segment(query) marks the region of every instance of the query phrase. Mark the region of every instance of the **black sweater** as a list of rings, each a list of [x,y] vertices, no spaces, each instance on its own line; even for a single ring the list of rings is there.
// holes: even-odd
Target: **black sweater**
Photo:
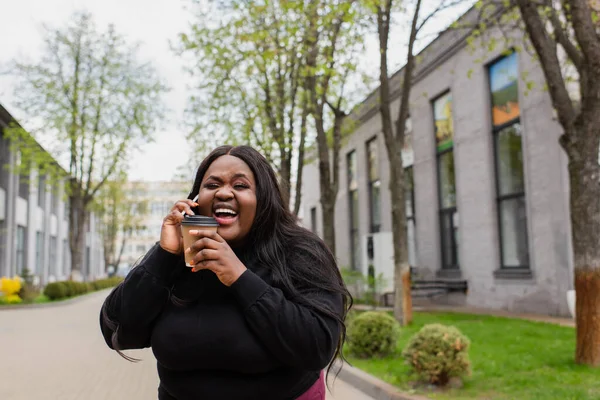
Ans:
[[[185,265],[183,257],[166,252],[157,243],[145,256],[138,266],[133,269],[122,284],[116,287],[106,299],[102,309],[108,321],[100,315],[101,330],[108,346],[114,349],[114,342],[120,350],[151,347],[156,358],[160,380],[159,400],[292,400],[304,393],[317,380],[319,373],[330,361],[337,347],[340,326],[334,319],[296,302],[283,289],[273,286],[270,271],[255,261],[256,257],[248,252],[235,252],[248,269],[230,288],[223,285],[212,271],[205,270],[194,273]],[[308,289],[299,289],[303,296],[317,298],[325,306],[341,315],[343,306],[341,295]],[[309,254],[296,254],[288,251],[288,265],[292,268],[300,263],[316,262]],[[186,301],[186,305],[174,304],[178,299]]]

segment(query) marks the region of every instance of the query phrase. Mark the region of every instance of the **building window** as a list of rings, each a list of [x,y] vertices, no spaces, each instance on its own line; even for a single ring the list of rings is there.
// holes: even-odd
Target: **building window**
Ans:
[[[317,233],[317,211],[316,207],[312,207],[310,211],[311,226],[311,230],[313,233]]]
[[[45,207],[46,181],[46,176],[41,174],[38,178],[38,206],[43,209]]]
[[[367,148],[368,187],[370,214],[370,232],[373,233],[379,232],[381,227],[381,193],[379,171],[379,163],[377,143],[377,138],[375,137],[367,142],[366,148]]]
[[[406,121],[405,126],[405,130],[404,145],[402,151],[402,159],[404,168],[405,198],[406,230],[406,235],[408,254],[408,261],[411,266],[417,266],[416,247],[416,227],[414,193],[414,177],[413,173],[414,153],[412,146],[412,122],[409,116]]]
[[[416,258],[416,229],[415,214],[414,191],[414,185],[413,166],[405,167],[404,173],[405,179],[405,201],[406,223],[406,233],[408,253],[408,260],[410,265],[414,267],[417,263]]]
[[[19,175],[19,189],[18,196],[22,198],[27,200],[29,195],[29,178],[28,174],[23,174]]]
[[[54,275],[58,273],[59,269],[57,265],[57,248],[58,244],[57,237],[55,236],[50,236],[49,251],[49,271]]]
[[[433,101],[438,173],[438,183],[440,230],[442,254],[442,270],[459,269],[458,249],[459,245],[458,216],[456,205],[456,191],[453,146],[453,138],[452,97],[449,92]]]
[[[33,265],[32,271],[33,273],[37,272],[38,267],[42,270],[38,272],[43,272],[44,250],[44,236],[43,232],[36,232],[36,262],[34,267]]]
[[[59,189],[55,188],[51,191],[51,213],[55,215],[57,215],[58,211],[59,195],[58,190]]]
[[[26,228],[22,226],[17,226],[16,245],[16,272],[19,276],[22,273],[25,267],[25,252],[26,242],[25,244],[26,236]]]
[[[69,244],[67,239],[63,239],[63,276],[65,276],[69,275],[70,265],[70,249]]]
[[[498,220],[501,256],[501,268],[514,268],[529,269],[529,258],[524,173],[522,145],[522,128],[520,124],[520,111],[518,95],[518,60],[516,52],[504,57],[489,66],[489,76],[491,97],[497,196]]]
[[[64,202],[64,220],[67,221],[69,220],[70,209],[69,206],[69,200],[67,197]]]
[[[348,187],[349,209],[349,228],[351,251],[351,268],[354,270],[359,270],[360,247],[359,236],[359,218],[358,195],[357,163],[356,151],[351,151],[347,156],[347,171]]]
[[[85,272],[87,275],[91,274],[92,271],[91,266],[91,254],[90,247],[88,246],[86,246],[85,257],[85,265],[84,263],[85,268]]]

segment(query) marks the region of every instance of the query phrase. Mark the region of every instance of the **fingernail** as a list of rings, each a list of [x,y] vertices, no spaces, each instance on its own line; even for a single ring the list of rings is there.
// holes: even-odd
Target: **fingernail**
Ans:
[[[189,254],[191,251],[190,247],[189,249],[188,247],[185,251],[185,254]]]
[[[194,235],[198,234],[199,231],[197,230],[191,230],[190,229],[189,234]]]

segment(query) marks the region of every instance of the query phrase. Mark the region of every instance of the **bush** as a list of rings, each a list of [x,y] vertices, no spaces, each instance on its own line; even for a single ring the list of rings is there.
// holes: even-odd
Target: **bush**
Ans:
[[[92,282],[95,288],[95,290],[100,290],[110,288],[116,286],[124,280],[122,277],[110,277],[112,278],[103,279]]]
[[[48,297],[51,301],[62,299],[68,297],[67,291],[68,289],[67,285],[65,285],[65,282],[53,282],[55,283],[50,283],[45,287],[44,291],[44,295]]]
[[[470,362],[468,354],[468,349],[471,341],[455,327],[438,324],[430,324],[425,326],[411,338],[402,354],[421,381],[441,386],[445,386],[449,382],[450,378],[459,377],[470,374]]]
[[[116,277],[99,280],[89,282],[61,281],[48,284],[44,290],[44,294],[51,300],[57,300],[80,295],[99,290],[115,286],[121,282],[124,278]]]
[[[62,283],[66,286],[67,292],[67,297],[71,297],[87,293],[88,291],[88,286],[87,284],[83,282],[69,281],[63,281],[65,282],[60,282]]]
[[[348,344],[350,353],[359,358],[384,357],[391,354],[395,351],[400,332],[400,327],[397,321],[388,313],[369,311],[351,318],[348,325]]]
[[[2,304],[17,304],[22,302],[22,300],[18,295],[21,290],[22,286],[22,281],[20,277],[16,276],[12,279],[7,277],[0,278],[0,300]]]
[[[15,294],[11,294],[13,295],[4,296],[0,296],[0,305],[18,304],[22,303],[22,299],[17,295]]]

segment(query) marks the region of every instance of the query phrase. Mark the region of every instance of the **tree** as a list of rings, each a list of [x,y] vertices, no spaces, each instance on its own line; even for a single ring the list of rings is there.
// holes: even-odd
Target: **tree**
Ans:
[[[139,201],[128,193],[125,188],[127,183],[127,179],[125,174],[121,173],[117,179],[107,181],[100,190],[93,202],[92,209],[96,214],[100,222],[99,226],[99,230],[102,237],[104,254],[105,267],[107,272],[111,266],[117,271],[129,236],[135,232],[146,228],[143,218],[139,217],[146,214],[148,206],[147,201]],[[117,241],[120,235],[121,240],[119,244]]]
[[[320,188],[320,201],[322,209],[323,237],[326,244],[335,254],[335,206],[339,185],[339,156],[344,132],[352,131],[352,122],[346,119],[347,114],[343,109],[347,102],[345,90],[349,75],[356,71],[356,59],[363,43],[358,14],[358,2],[353,0],[342,1],[312,0],[307,7],[308,29],[306,63],[307,90],[310,94],[310,113],[315,122]]]
[[[428,21],[442,10],[460,4],[461,0],[438,0],[429,11],[425,12],[422,8],[422,0],[415,0],[407,46],[408,47],[401,88],[398,118],[395,124],[395,133],[392,119],[388,64],[388,45],[393,8],[398,6],[394,0],[367,0],[366,5],[376,17],[380,51],[380,70],[379,107],[382,123],[382,128],[390,169],[390,181],[389,188],[391,197],[392,217],[392,228],[394,248],[394,285],[395,289],[394,312],[395,317],[406,325],[412,323],[412,303],[410,289],[410,267],[408,259],[408,251],[406,225],[405,192],[406,187],[402,154],[404,146],[406,131],[406,124],[409,117],[409,102],[412,86],[413,74],[416,64],[414,48],[419,33]]]
[[[196,18],[190,32],[180,34],[178,53],[183,56],[189,56],[193,61],[188,71],[198,81],[189,102],[188,115],[191,119],[192,131],[189,138],[193,146],[204,152],[218,144],[249,144],[259,149],[274,166],[280,178],[285,204],[290,205],[293,179],[296,175],[294,213],[298,213],[301,200],[302,170],[307,131],[306,127],[308,108],[302,71],[306,46],[306,21],[303,17],[303,2],[279,1],[270,2],[244,1],[224,4],[218,0],[196,6]],[[297,161],[294,171],[293,158]]]
[[[561,1],[541,0],[480,0],[476,6],[482,9],[479,28],[476,32],[479,36],[487,28],[494,26],[514,31],[523,32],[533,50],[543,72],[548,92],[558,120],[563,129],[559,142],[568,157],[568,169],[570,185],[570,210],[576,297],[576,322],[577,332],[575,362],[595,366],[600,366],[600,245],[600,168],[599,159],[600,137],[600,28],[598,21],[599,3],[595,0],[565,0]]]
[[[576,363],[600,366],[600,166],[598,158],[598,150],[600,146],[600,42],[597,10],[593,10],[587,0],[573,0],[554,2],[548,0],[537,2],[518,0],[513,3],[518,7],[528,37],[536,52],[548,86],[548,90],[559,121],[564,130],[559,142],[569,158],[568,166],[570,185],[570,209],[575,273],[577,343],[576,348]],[[571,98],[562,70],[558,50],[559,45],[564,53],[577,72],[579,77],[579,99]]]
[[[103,33],[96,29],[89,13],[76,13],[64,29],[46,29],[45,52],[40,62],[15,61],[12,70],[18,81],[15,92],[18,107],[24,111],[31,126],[39,121],[44,133],[56,146],[53,152],[57,159],[66,161],[69,165],[66,186],[69,204],[69,239],[73,276],[81,273],[85,232],[89,217],[88,213],[92,200],[106,182],[123,168],[131,152],[140,142],[148,140],[163,112],[159,97],[166,89],[156,76],[152,66],[136,61],[136,48],[128,45],[111,24]],[[43,164],[40,160],[45,156],[32,145],[22,155],[22,165]],[[15,127],[7,131],[13,142],[26,142],[29,135],[22,129]]]

